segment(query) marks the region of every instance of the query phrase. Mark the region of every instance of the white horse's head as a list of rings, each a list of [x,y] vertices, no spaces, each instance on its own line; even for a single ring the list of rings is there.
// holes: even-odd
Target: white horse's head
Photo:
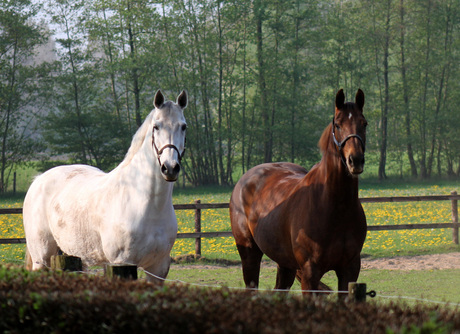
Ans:
[[[185,151],[185,146],[186,130],[187,126],[183,111],[187,105],[187,94],[184,90],[177,98],[176,103],[168,101],[166,103],[163,95],[159,89],[155,95],[154,102],[155,109],[153,117],[152,145],[159,163],[162,175],[166,181],[173,182],[177,180],[181,167],[181,160]]]

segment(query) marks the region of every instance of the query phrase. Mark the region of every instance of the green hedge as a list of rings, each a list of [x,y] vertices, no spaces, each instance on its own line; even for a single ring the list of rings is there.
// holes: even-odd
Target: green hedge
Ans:
[[[220,289],[196,288],[178,284],[154,285],[143,280],[134,281],[110,280],[95,275],[54,272],[30,273],[10,266],[0,267],[0,332],[21,333],[190,333],[357,333],[375,333],[398,332],[414,333],[425,332],[447,333],[460,329],[460,311],[451,307],[443,307],[418,305],[410,307],[399,302],[381,304],[371,301],[364,303],[341,302],[319,297],[301,297],[285,293],[276,293],[235,291],[225,288]]]

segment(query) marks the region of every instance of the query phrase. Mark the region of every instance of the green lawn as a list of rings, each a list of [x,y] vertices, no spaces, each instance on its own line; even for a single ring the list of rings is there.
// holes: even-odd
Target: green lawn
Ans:
[[[434,253],[440,253],[460,250],[458,246],[452,245],[452,229],[426,229],[422,230],[382,231],[373,231],[368,233],[362,253],[372,256],[377,257]],[[451,222],[451,201],[431,202],[379,203],[364,203],[363,205],[367,218],[368,225],[416,224],[421,223],[446,223]],[[360,192],[360,197],[403,196],[428,195],[446,195],[460,190],[458,181],[449,182],[445,181],[438,184],[422,183],[400,183],[394,184],[364,183]],[[229,201],[232,189],[219,188],[215,190],[211,188],[203,188],[205,189],[175,190],[174,203],[193,203],[195,199],[200,199],[202,203],[217,203]],[[214,258],[237,259],[238,257],[232,238],[211,238],[202,240],[202,255]],[[219,231],[230,231],[229,215],[227,209],[202,210],[202,232]],[[194,211],[176,211],[179,222],[179,232],[194,232]],[[176,256],[194,252],[194,240],[188,239],[177,239],[172,255]]]
[[[378,294],[374,300],[380,302],[387,302],[401,300],[411,304],[419,302],[427,304],[440,303],[460,304],[460,269],[395,271],[391,270],[365,269],[360,272],[359,282],[366,283],[368,291],[373,290]],[[184,282],[193,285],[217,287],[223,286],[243,289],[244,285],[240,265],[226,266],[205,266],[193,265],[189,266],[173,265],[168,276],[168,280]],[[260,280],[260,289],[272,290],[275,284],[276,270],[275,265],[262,265]],[[324,277],[322,281],[333,290],[337,290],[337,280],[333,272],[329,272]],[[300,284],[296,281],[291,289],[293,293],[300,294]],[[333,295],[327,298],[335,298]]]
[[[452,243],[452,229],[424,229],[422,230],[378,231],[369,231],[363,249],[364,254],[375,257],[437,253],[460,251],[460,247]],[[446,223],[451,221],[451,201],[439,201],[435,202],[375,203],[363,203],[368,225],[415,224],[420,223]],[[445,195],[454,190],[460,192],[459,181],[443,181],[438,184],[414,183],[398,183],[393,185],[386,183],[363,183],[360,193],[360,197],[399,196],[432,195]],[[232,189],[223,187],[208,187],[210,188],[175,189],[173,200],[175,204],[184,203],[192,203],[199,198],[202,203],[215,203],[228,202],[231,194]],[[202,255],[209,258],[235,260],[239,259],[233,239],[229,237],[223,238],[203,238],[202,243]],[[231,231],[228,209],[210,209],[202,211],[202,232],[219,231]],[[18,215],[1,215],[0,220],[0,238],[17,238],[24,237],[22,225],[22,217]],[[22,261],[24,250],[24,245],[0,245],[0,262],[14,262]],[[177,210],[176,214],[179,222],[179,232],[194,232],[194,210]],[[177,239],[172,252],[173,257],[194,253],[194,239]],[[0,197],[0,207],[22,207],[24,193],[13,197]]]
[[[373,270],[362,270],[359,281],[368,284],[368,289],[377,291],[379,301],[390,301],[400,296],[454,303],[460,303],[460,270],[412,271]],[[460,246],[452,244],[452,230],[432,229],[428,230],[413,230],[369,232],[362,253],[372,257],[383,257],[460,251]],[[363,204],[369,225],[377,225],[438,222],[451,222],[450,201],[440,202],[390,203],[377,204],[367,203]],[[218,267],[188,266],[173,264],[168,279],[179,280],[193,284],[244,288],[240,266],[236,265]],[[459,182],[442,182],[438,184],[402,183],[390,185],[364,182],[360,192],[360,197],[399,196],[449,194],[452,190],[460,191]],[[228,202],[232,188],[214,188],[175,189],[174,203],[193,203],[197,198],[203,203],[213,203]],[[202,240],[202,255],[209,260],[221,259],[235,261],[240,260],[232,237],[225,238],[207,238]],[[230,231],[230,224],[227,209],[202,210],[202,231]],[[2,215],[0,219],[0,238],[13,238],[24,237],[21,215]],[[0,263],[9,263],[22,264],[24,256],[24,245],[0,245]],[[179,223],[179,232],[192,232],[194,228],[194,211],[176,211]],[[177,239],[172,254],[174,257],[194,253],[194,239]],[[271,265],[263,267],[261,275],[261,289],[273,289],[276,268]],[[0,197],[0,207],[22,207],[23,193],[13,197]],[[337,282],[333,273],[328,273],[323,281],[335,290]],[[299,290],[301,286],[296,282],[292,290]],[[407,300],[413,304],[412,299]]]

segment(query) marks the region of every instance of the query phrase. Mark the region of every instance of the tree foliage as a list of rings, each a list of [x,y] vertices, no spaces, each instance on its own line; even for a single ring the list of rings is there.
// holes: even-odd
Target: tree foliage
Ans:
[[[259,163],[284,160],[300,163],[308,168],[319,159],[316,143],[323,129],[332,118],[334,97],[337,90],[344,87],[350,101],[359,87],[366,93],[365,113],[369,121],[368,148],[368,165],[382,180],[389,175],[410,175],[425,178],[435,175],[460,176],[459,114],[454,111],[459,97],[459,22],[460,4],[454,0],[309,1],[253,0],[160,0],[102,0],[80,1],[50,0],[47,6],[51,23],[56,28],[58,60],[49,76],[53,84],[48,90],[53,92],[42,133],[52,154],[64,154],[76,161],[109,169],[120,161],[142,119],[152,108],[153,93],[162,88],[173,100],[181,89],[187,89],[191,99],[185,114],[189,125],[184,172],[191,184],[233,184],[242,172]],[[1,38],[9,36],[4,28]]]
[[[37,91],[39,77],[47,72],[46,66],[33,64],[32,59],[36,46],[42,44],[45,40],[45,31],[38,25],[34,25],[29,22],[38,11],[38,7],[27,0],[0,1],[0,146],[0,192],[4,191],[8,185],[9,176],[13,166],[31,157],[39,148],[39,142],[32,137],[31,105],[35,104],[38,110],[44,101]]]

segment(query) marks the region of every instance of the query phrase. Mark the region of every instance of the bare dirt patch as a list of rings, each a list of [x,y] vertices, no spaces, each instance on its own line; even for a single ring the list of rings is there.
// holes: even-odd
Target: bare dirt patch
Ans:
[[[455,252],[453,253],[426,255],[408,256],[400,256],[387,258],[369,259],[366,258],[362,259],[362,269],[376,269],[399,270],[427,270],[450,269],[460,269],[460,252]]]
[[[428,270],[451,269],[460,269],[460,251],[451,253],[427,255],[405,256],[399,256],[373,259],[371,258],[362,258],[362,269],[410,270]],[[204,258],[197,258],[191,255],[186,257],[177,258],[173,260],[173,264],[180,264],[182,268],[210,268],[226,266],[237,266],[242,264],[238,261],[228,261],[224,260],[220,261],[208,261]],[[264,260],[262,262],[262,266],[276,266],[276,262]]]

